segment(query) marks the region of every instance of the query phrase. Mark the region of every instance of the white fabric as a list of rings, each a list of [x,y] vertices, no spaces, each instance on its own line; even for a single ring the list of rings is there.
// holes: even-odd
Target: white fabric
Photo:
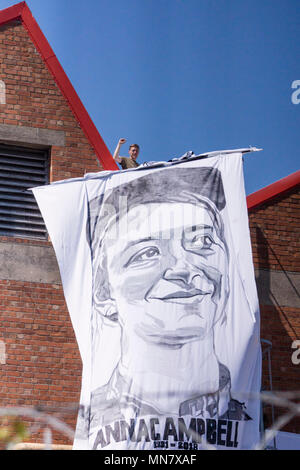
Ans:
[[[83,365],[82,385],[79,414],[74,449],[200,449],[212,446],[219,449],[250,449],[259,441],[259,402],[256,397],[260,389],[261,361],[259,334],[259,310],[254,276],[242,166],[242,152],[233,152],[204,159],[185,161],[156,168],[142,168],[113,172],[102,172],[33,189],[56,253],[66,300],[78,343]]]

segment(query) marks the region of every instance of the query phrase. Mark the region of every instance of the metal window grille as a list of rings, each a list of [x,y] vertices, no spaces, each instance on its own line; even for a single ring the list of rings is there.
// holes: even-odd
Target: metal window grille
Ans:
[[[49,182],[49,151],[45,149],[26,148],[11,146],[0,144],[0,235],[11,236],[24,238],[47,239],[47,231],[41,214],[32,192],[26,189],[46,184]]]

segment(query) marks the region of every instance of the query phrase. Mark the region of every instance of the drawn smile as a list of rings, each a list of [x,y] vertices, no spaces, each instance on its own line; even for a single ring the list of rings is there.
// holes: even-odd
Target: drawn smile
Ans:
[[[191,282],[188,283],[180,279],[171,280],[161,279],[149,290],[145,297],[147,301],[152,300],[158,300],[166,302],[185,304],[189,304],[202,302],[206,295],[212,296],[214,295],[215,287],[214,283],[205,278],[207,277],[197,275],[192,278]]]
[[[157,296],[151,295],[147,298],[150,299],[155,299],[168,302],[183,303],[190,303],[195,301],[200,302],[202,301],[205,295],[209,295],[213,292],[205,292],[201,290],[197,289],[194,289],[190,290],[178,290],[167,294],[162,296],[157,295]]]

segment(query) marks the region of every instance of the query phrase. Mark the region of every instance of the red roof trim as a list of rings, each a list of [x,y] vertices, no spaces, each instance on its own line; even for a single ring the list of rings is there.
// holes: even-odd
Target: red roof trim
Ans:
[[[0,25],[1,25],[13,20],[20,19],[27,30],[33,42],[43,59],[68,103],[75,116],[79,122],[85,134],[93,148],[101,164],[105,170],[117,170],[119,169],[112,157],[105,143],[82,103],[71,83],[55,55],[46,38],[39,27],[26,3],[22,2],[0,11]]]
[[[247,203],[248,211],[276,196],[282,193],[287,191],[300,183],[300,170],[282,179],[251,194],[247,198]]]
[[[3,24],[7,22],[11,21],[15,19],[21,18],[22,11],[24,7],[25,2],[22,2],[5,9],[1,11],[0,12],[0,24]]]

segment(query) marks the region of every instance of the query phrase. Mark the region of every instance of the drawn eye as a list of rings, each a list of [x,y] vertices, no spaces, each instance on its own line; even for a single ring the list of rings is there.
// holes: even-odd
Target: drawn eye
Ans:
[[[214,244],[214,242],[213,238],[209,235],[205,234],[207,235],[202,235],[194,237],[192,241],[191,240],[191,245],[195,250],[195,248],[198,250],[210,250],[212,245]]]
[[[149,261],[156,258],[160,255],[160,250],[156,247],[148,247],[139,251],[138,253],[131,257],[129,261],[127,262],[126,267],[132,264],[148,261]]]

